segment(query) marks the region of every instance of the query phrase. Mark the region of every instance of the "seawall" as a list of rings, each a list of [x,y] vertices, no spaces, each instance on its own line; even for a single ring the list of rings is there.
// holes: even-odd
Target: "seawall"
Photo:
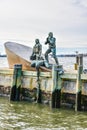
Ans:
[[[77,70],[72,70],[74,71],[66,71],[62,74],[59,76],[58,83],[56,87],[56,90],[61,90],[60,104],[64,105],[65,104],[72,104],[70,105],[74,108],[76,104],[76,100],[77,86],[77,80],[78,74]],[[37,83],[36,79],[37,74],[36,71],[24,71],[23,69],[22,73],[21,82],[21,90],[20,99],[22,100],[26,100],[31,102],[36,101],[37,95]],[[55,89],[54,81],[53,77],[53,73],[51,72],[40,72],[40,85],[41,91],[42,103],[45,103],[51,105],[52,103],[52,95]],[[2,96],[6,96],[10,97],[10,94],[13,82],[13,69],[0,69],[0,95]],[[81,105],[84,109],[87,105],[87,74],[82,73],[81,76],[81,88],[77,91],[81,90]]]

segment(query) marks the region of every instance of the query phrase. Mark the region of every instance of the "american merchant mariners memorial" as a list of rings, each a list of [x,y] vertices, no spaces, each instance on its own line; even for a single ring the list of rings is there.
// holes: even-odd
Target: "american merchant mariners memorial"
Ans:
[[[75,111],[86,110],[87,110],[87,73],[84,73],[83,69],[83,54],[76,54],[75,59],[77,60],[71,69],[72,70],[64,70],[62,65],[59,63],[58,58],[56,55],[56,38],[54,37],[52,32],[49,32],[48,36],[46,39],[44,44],[46,45],[47,49],[45,53],[46,54],[42,54],[42,46],[39,39],[35,39],[35,44],[32,48],[18,43],[12,42],[7,42],[4,44],[6,52],[9,68],[6,68],[0,69],[0,95],[2,96],[7,95],[10,99],[12,101],[19,101],[26,100],[30,102],[35,102],[40,103],[47,104],[53,108],[69,107],[73,109],[75,109]]]

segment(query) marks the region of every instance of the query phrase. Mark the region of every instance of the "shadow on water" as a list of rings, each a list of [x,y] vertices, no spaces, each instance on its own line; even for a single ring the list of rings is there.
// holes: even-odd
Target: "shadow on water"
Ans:
[[[56,109],[52,109],[49,107],[48,106],[34,103],[32,104],[28,102],[10,102],[9,99],[5,98],[0,98],[0,130],[78,130],[78,128],[85,129],[87,126],[87,113],[85,112],[77,112],[77,113],[72,110]]]

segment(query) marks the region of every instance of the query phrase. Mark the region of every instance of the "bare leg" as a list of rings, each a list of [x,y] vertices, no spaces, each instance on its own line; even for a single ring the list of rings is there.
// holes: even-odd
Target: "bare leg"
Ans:
[[[58,58],[57,60],[56,54],[54,58],[57,65],[59,65]]]
[[[59,64],[56,54],[56,48],[53,48],[51,51],[54,59],[55,59],[56,64],[59,65]]]
[[[51,51],[51,49],[48,49],[45,53],[45,58],[48,63],[49,63],[48,56],[48,55]]]

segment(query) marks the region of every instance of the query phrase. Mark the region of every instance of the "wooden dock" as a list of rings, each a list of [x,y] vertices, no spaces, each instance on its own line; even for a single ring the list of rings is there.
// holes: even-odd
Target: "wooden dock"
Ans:
[[[80,109],[77,106],[79,105],[79,101],[80,103],[80,107],[85,109],[87,105],[87,74],[82,73],[81,75],[80,73],[80,78],[78,78],[79,74],[78,70],[66,71],[62,74],[60,74],[58,75],[55,70],[52,70],[52,72],[40,72],[40,81],[41,99],[41,103],[45,103],[50,105],[54,108],[59,108],[63,105],[61,104],[71,104],[72,107],[75,108],[76,111]],[[19,100],[27,100],[31,102],[36,101],[37,101],[37,82],[36,80],[37,76],[37,72],[35,71],[24,71],[23,69],[22,74],[20,80],[21,80],[21,84],[20,91]],[[11,89],[13,85],[13,80],[14,70],[12,69],[7,69],[3,68],[5,69],[0,69],[0,95],[3,96],[9,96],[10,98]],[[80,101],[79,100],[78,95],[77,95],[80,91]],[[55,79],[57,75],[57,79],[55,81]],[[79,83],[80,81],[80,85]]]

